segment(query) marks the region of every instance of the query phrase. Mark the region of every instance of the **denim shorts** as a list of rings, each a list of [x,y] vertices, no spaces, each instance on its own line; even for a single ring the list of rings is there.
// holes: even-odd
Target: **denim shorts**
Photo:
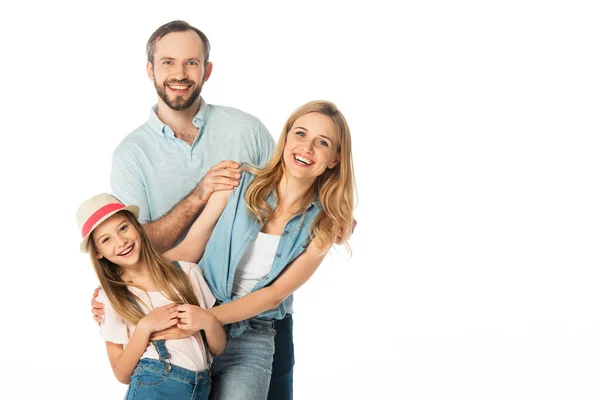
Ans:
[[[196,372],[162,361],[154,359],[145,358],[140,360],[130,380],[129,388],[125,398],[127,400],[156,400],[160,399],[187,400],[207,400],[211,387],[211,379],[208,370]]]

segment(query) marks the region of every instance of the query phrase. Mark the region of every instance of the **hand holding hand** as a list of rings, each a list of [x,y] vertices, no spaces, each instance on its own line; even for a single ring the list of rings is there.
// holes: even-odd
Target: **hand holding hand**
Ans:
[[[196,193],[202,202],[206,203],[213,192],[221,190],[229,190],[235,188],[239,183],[239,179],[241,176],[241,171],[239,163],[232,161],[223,161],[218,164],[209,169],[209,170],[196,187]]]
[[[208,311],[200,307],[188,304],[177,305],[179,322],[177,325],[178,328],[186,330],[198,331],[201,329],[206,329],[216,321],[215,317]]]
[[[175,325],[177,324],[177,304],[172,303],[154,309],[138,322],[137,329],[145,329],[149,335],[153,332],[159,331]]]

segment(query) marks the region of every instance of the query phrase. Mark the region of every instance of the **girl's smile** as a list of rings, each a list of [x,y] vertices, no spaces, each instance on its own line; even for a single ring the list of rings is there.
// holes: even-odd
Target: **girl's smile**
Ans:
[[[130,244],[132,245],[127,246],[127,248],[118,254],[118,256],[125,257],[130,256],[128,255],[132,254],[132,251],[135,245],[135,243]]]

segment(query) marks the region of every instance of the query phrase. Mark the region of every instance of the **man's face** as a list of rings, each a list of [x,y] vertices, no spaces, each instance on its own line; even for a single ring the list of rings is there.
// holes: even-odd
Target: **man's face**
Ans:
[[[212,64],[204,65],[204,44],[198,35],[193,31],[169,33],[156,43],[153,64],[148,61],[147,70],[149,76],[153,81],[159,97],[167,106],[176,111],[184,110],[193,105],[200,95],[203,84],[208,78],[212,70]]]

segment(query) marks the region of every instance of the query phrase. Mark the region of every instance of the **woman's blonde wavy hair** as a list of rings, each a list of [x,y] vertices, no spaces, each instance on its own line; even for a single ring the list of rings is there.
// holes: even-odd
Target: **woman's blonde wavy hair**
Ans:
[[[286,122],[281,134],[277,145],[271,158],[265,166],[261,168],[246,165],[244,169],[255,175],[255,179],[250,183],[245,193],[245,199],[248,212],[262,223],[266,223],[273,213],[273,209],[269,205],[266,200],[271,192],[277,193],[278,185],[284,175],[285,166],[283,156],[288,133],[298,118],[310,113],[316,112],[331,118],[337,128],[339,143],[339,162],[333,169],[328,169],[316,179],[312,187],[306,195],[300,209],[306,209],[314,197],[318,198],[322,206],[322,211],[313,222],[311,226],[311,237],[322,251],[327,251],[339,235],[348,249],[348,239],[352,230],[355,188],[350,131],[346,120],[335,104],[329,101],[319,100],[307,103],[296,109]]]
[[[188,277],[180,267],[173,264],[154,250],[143,227],[138,221],[133,214],[128,211],[118,211],[126,216],[131,225],[138,233],[140,237],[140,261],[146,264],[148,269],[150,278],[157,288],[172,302],[180,304],[186,303],[198,306],[200,305],[191,285]],[[101,285],[114,309],[122,318],[134,324],[146,315],[137,307],[136,300],[140,305],[144,301],[127,289],[128,284],[121,277],[123,273],[121,268],[104,257],[99,260],[96,256],[98,251],[93,239],[93,234],[90,234],[88,241],[88,250],[93,265]]]

